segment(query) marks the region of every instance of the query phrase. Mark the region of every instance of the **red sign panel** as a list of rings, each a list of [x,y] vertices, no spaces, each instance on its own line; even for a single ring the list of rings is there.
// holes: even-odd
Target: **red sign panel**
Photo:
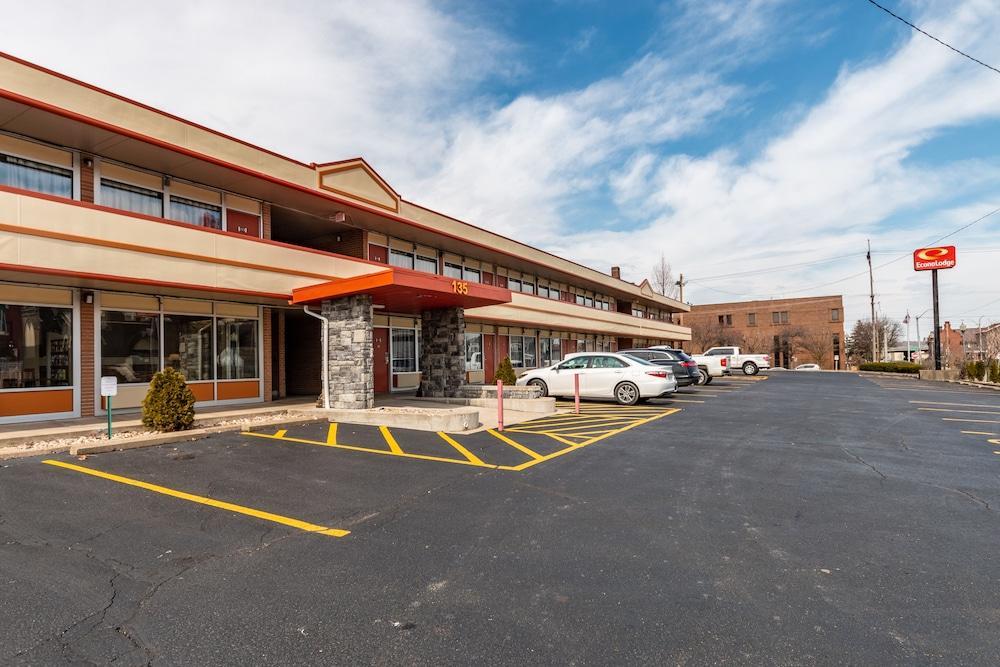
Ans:
[[[956,250],[955,246],[943,246],[939,247],[923,248],[915,251],[913,256],[914,270],[920,271],[955,268],[956,264]]]

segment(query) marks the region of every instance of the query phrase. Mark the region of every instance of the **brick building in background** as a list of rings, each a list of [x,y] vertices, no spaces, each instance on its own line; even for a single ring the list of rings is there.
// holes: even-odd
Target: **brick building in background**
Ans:
[[[691,350],[698,352],[715,345],[737,345],[749,352],[771,354],[773,366],[789,368],[802,363],[818,363],[823,369],[839,369],[845,366],[846,354],[845,350],[844,313],[842,295],[693,305],[690,312],[680,316],[683,325],[692,328]]]

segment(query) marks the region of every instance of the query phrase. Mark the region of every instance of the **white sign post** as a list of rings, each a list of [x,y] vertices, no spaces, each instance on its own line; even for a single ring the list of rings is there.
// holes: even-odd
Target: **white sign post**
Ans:
[[[113,376],[101,376],[101,396],[106,399],[106,407],[108,423],[107,430],[107,436],[110,440],[112,436],[112,397],[116,396],[118,387],[117,382],[117,377]]]

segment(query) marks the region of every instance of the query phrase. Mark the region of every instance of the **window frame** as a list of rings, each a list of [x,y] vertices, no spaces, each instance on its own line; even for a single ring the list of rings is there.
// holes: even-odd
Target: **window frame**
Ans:
[[[414,253],[414,270],[436,275],[439,274],[440,268],[439,260],[419,253]],[[433,272],[424,268],[418,268],[417,264],[422,261],[433,265],[434,267]]]
[[[408,251],[390,247],[387,258],[389,267],[390,266],[412,270],[415,268],[416,254],[414,251]],[[393,263],[393,256],[404,256],[409,258],[409,265],[397,264]]]

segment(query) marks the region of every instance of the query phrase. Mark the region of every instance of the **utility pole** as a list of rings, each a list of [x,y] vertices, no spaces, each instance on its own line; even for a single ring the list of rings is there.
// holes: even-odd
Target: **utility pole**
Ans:
[[[679,287],[679,301],[684,302],[684,288],[685,284],[684,277],[683,273],[679,273],[679,281],[676,281],[675,285]]]
[[[913,361],[912,354],[912,349],[910,345],[910,331],[909,327],[910,321],[910,315],[908,309],[906,315],[903,320],[906,326],[906,361],[911,362]]]
[[[877,326],[875,312],[875,301],[873,275],[872,263],[871,256],[870,239],[868,241],[867,258],[870,280],[870,293],[871,307],[872,329],[872,362],[878,361],[878,347]]]

